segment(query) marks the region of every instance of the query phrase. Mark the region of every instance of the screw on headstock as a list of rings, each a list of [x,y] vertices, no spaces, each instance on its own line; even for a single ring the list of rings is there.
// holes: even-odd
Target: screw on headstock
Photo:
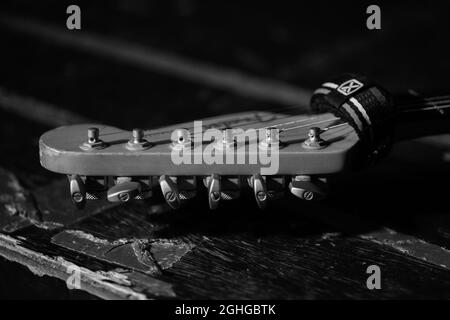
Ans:
[[[308,200],[308,201],[313,199],[314,197],[314,193],[311,191],[305,191],[303,194],[303,196],[304,200]]]
[[[167,192],[165,195],[166,202],[167,201],[173,202],[175,200],[176,196],[177,195],[173,192]]]
[[[130,200],[130,195],[127,193],[120,193],[118,196],[119,200],[122,202],[126,202]]]
[[[72,197],[75,202],[78,203],[82,202],[84,199],[83,195],[79,192],[76,192],[72,194]]]
[[[210,196],[212,200],[217,201],[221,198],[219,197],[221,197],[219,192],[215,192],[215,191],[211,193]]]
[[[257,194],[257,196],[260,201],[264,201],[266,200],[267,196],[266,192],[260,191]]]

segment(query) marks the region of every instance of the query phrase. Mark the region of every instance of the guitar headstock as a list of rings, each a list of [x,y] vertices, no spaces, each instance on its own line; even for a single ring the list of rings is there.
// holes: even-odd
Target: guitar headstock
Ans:
[[[258,205],[262,208],[266,206],[269,199],[279,197],[287,187],[295,195],[306,200],[323,197],[326,192],[325,180],[327,176],[339,173],[351,168],[359,138],[352,126],[330,113],[310,115],[289,115],[267,112],[249,112],[210,118],[146,131],[135,129],[131,132],[117,128],[98,124],[84,124],[60,127],[43,134],[40,140],[40,157],[42,166],[51,171],[67,175],[69,179],[72,201],[81,208],[87,199],[97,199],[106,198],[110,201],[126,202],[132,199],[143,199],[151,196],[153,189],[159,185],[168,204],[176,208],[196,194],[196,190],[203,184],[208,190],[210,208],[215,208],[221,200],[237,199],[242,188],[252,188]]]
[[[296,196],[304,200],[321,199],[327,194],[326,181],[329,176],[360,167],[364,164],[385,154],[392,144],[394,123],[399,114],[432,109],[441,112],[448,107],[447,97],[425,99],[422,104],[405,105],[406,109],[399,110],[393,102],[393,98],[385,89],[358,75],[344,74],[321,85],[312,95],[311,107],[317,114],[290,115],[268,112],[250,112],[220,116],[146,131],[135,129],[131,132],[108,126],[93,124],[76,125],[57,128],[46,133],[40,138],[40,157],[42,166],[52,171],[68,175],[72,200],[77,206],[82,207],[87,199],[106,198],[110,201],[126,202],[132,199],[142,199],[151,196],[153,188],[159,185],[168,204],[176,209],[185,201],[195,196],[198,187],[202,184],[207,188],[210,209],[216,208],[221,200],[230,200],[238,197],[242,188],[252,188],[259,208],[266,207],[269,199],[279,197],[287,187]]]

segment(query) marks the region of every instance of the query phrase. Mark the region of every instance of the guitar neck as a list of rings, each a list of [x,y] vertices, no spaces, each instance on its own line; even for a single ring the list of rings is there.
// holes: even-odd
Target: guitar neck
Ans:
[[[421,97],[416,97],[404,99],[397,99],[397,121],[396,140],[403,140],[412,139],[424,136],[449,133],[450,123],[450,95],[444,96],[423,98]]]

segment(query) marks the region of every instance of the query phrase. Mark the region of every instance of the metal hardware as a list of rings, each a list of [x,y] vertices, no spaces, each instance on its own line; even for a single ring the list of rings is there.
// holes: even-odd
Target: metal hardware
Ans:
[[[147,149],[151,147],[151,144],[145,139],[144,138],[144,131],[141,129],[134,128],[132,132],[132,139],[129,140],[126,145],[126,148],[133,151],[143,150]]]
[[[185,148],[191,148],[192,146],[192,141],[188,131],[184,129],[176,129],[172,135],[172,137],[173,141],[171,145],[171,148],[180,150],[180,151],[184,149]]]
[[[83,209],[86,203],[86,192],[84,183],[81,177],[77,175],[71,175],[70,177],[69,175],[70,190],[71,198],[73,202],[78,209]]]
[[[159,183],[164,197],[169,206],[174,209],[178,209],[181,205],[180,197],[176,183],[174,183],[170,177],[166,175],[162,175],[159,179]]]
[[[311,127],[308,133],[308,139],[304,140],[303,147],[310,149],[320,149],[325,147],[329,144],[319,136],[323,132],[320,128],[316,127]]]
[[[80,146],[81,149],[87,151],[94,149],[96,149],[96,150],[105,148],[107,145],[106,143],[102,141],[99,137],[99,129],[94,127],[88,129],[88,140],[86,141],[82,144]]]
[[[260,142],[259,147],[264,150],[269,149],[273,146],[279,147],[280,143],[279,142],[279,133],[277,129],[272,127],[270,127],[265,129],[265,138]]]
[[[265,179],[259,174],[255,174],[251,179],[256,202],[257,202],[259,208],[264,209],[266,208],[268,203],[269,197],[267,190],[266,183]]]
[[[210,209],[216,209],[218,206],[221,199],[221,178],[220,176],[216,174],[212,174],[209,178],[207,182],[208,193],[208,197],[209,205]]]
[[[134,181],[127,181],[125,182],[121,182],[110,188],[107,193],[107,197],[108,201],[113,202],[127,202],[132,199],[138,196],[141,192],[141,183]]]
[[[218,141],[214,144],[214,148],[220,150],[228,149],[230,148],[234,148],[235,146],[235,142],[234,138],[233,131],[232,129],[223,129],[222,132],[222,140]]]
[[[307,201],[320,199],[326,197],[326,185],[324,181],[317,179],[313,179],[309,176],[304,175],[300,175],[292,178],[292,180],[289,185],[289,189],[293,195],[298,197],[303,200],[307,200]]]

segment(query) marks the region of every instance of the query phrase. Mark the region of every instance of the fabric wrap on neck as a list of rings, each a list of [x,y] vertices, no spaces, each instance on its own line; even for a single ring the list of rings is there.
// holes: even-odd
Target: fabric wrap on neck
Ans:
[[[364,151],[370,159],[375,159],[386,153],[387,150],[391,147],[393,138],[393,119],[396,112],[391,95],[383,88],[371,82],[364,77],[352,74],[345,74],[328,82],[323,83],[314,93],[311,99],[311,108],[316,112],[330,112],[343,119],[349,123],[356,131],[360,139]]]

